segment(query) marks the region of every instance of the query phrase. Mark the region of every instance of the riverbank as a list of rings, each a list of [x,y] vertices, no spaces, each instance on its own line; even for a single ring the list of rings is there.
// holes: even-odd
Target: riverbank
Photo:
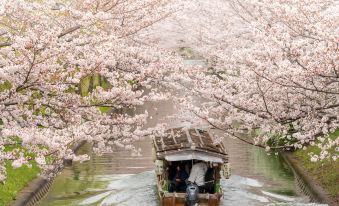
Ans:
[[[7,178],[5,183],[0,185],[0,206],[7,206],[11,205],[16,206],[21,206],[32,205],[41,199],[48,191],[53,179],[47,179],[40,176],[40,169],[34,161],[31,162],[32,167],[30,168],[26,165],[16,169],[13,168],[10,161],[6,161],[7,174]],[[85,141],[81,141],[73,146],[71,150],[76,151],[86,142]],[[57,164],[54,169],[49,172],[56,173],[62,168]],[[65,164],[69,164],[66,161]]]
[[[26,166],[26,165],[19,168],[15,169],[12,167],[11,162],[7,161],[6,163],[7,177],[6,181],[4,184],[0,184],[0,206],[9,206],[12,201],[16,200],[18,193],[30,183],[33,179],[37,177],[40,171],[41,170],[37,167],[36,163],[32,162],[32,167],[30,168]]]
[[[326,162],[322,164],[321,163],[317,163],[313,165],[310,165],[309,161],[296,157],[296,160],[300,163],[303,170],[311,179],[311,180],[315,182],[313,183],[320,186],[328,197],[329,197],[329,202],[325,202],[330,205],[337,206],[339,205],[339,194],[338,190],[339,186],[339,168],[338,163],[333,164],[335,163]]]
[[[10,205],[10,203],[16,199],[19,192],[24,188],[34,179],[39,175],[40,169],[37,165],[33,160],[29,162],[30,166],[24,165],[18,168],[14,168],[12,165],[12,161],[6,160],[5,162],[5,166],[7,174],[6,182],[0,183],[0,206],[5,206]],[[6,151],[11,151],[17,149],[22,149],[21,143],[19,138],[13,138],[13,143],[5,146],[4,149]],[[34,157],[34,154],[26,153],[24,154],[28,157]]]
[[[339,163],[338,163],[331,161],[326,161],[323,163],[317,163],[311,164],[309,160],[305,159],[297,154],[293,154],[300,163],[301,165],[314,180],[319,183],[319,184],[330,196],[339,206]]]
[[[313,153],[316,154],[320,153],[320,149],[315,146],[310,146],[305,150],[298,150],[294,152],[283,154],[291,164],[292,167],[301,175],[303,179],[306,183],[312,189],[316,196],[318,196],[319,200],[330,205],[331,206],[335,206],[339,205],[339,164],[338,160],[335,161],[331,159],[316,162],[312,162],[310,159],[309,153]],[[329,137],[334,140],[339,136],[339,130],[329,135],[331,136]]]

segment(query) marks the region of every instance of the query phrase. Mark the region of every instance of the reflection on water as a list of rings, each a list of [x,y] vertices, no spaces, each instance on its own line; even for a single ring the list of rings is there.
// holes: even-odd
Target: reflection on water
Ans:
[[[293,172],[286,163],[282,160],[280,156],[272,155],[269,156],[264,150],[256,148],[251,148],[253,154],[253,158],[254,162],[253,168],[257,174],[262,174],[265,178],[270,180],[271,184],[269,188],[267,188],[268,192],[274,193],[276,194],[292,196],[296,194],[294,182],[294,176]]]
[[[309,199],[296,193],[293,172],[287,166],[278,156],[268,156],[264,150],[238,143],[238,145],[236,140],[229,140],[226,142],[231,150],[231,151],[236,150],[230,160],[233,167],[233,174],[229,180],[223,180],[222,182],[224,194],[222,205],[226,206],[237,205],[267,205],[271,203],[292,202],[294,206],[297,203],[306,203]]]
[[[102,156],[92,156],[91,160],[82,164],[77,163],[64,169],[56,179],[49,193],[39,204],[39,206],[74,206],[78,205],[91,206],[97,205],[100,206],[155,206],[160,205],[157,195],[156,188],[155,175],[152,169],[153,165],[150,156],[151,154],[146,149],[144,157],[131,157],[127,151],[117,151],[112,154],[106,154]],[[222,179],[222,185],[224,194],[221,206],[259,206],[263,205],[276,206],[314,206],[319,204],[313,204],[307,203],[308,199],[297,193],[295,187],[293,174],[291,171],[278,156],[269,156],[263,151],[259,149],[251,147],[248,150],[247,146],[235,140],[228,140],[229,152],[241,148],[242,150],[234,153],[230,161],[233,166],[232,175],[229,180]],[[88,152],[90,149],[89,145],[85,145],[81,152]],[[139,143],[139,146],[145,147],[150,142],[144,141]]]

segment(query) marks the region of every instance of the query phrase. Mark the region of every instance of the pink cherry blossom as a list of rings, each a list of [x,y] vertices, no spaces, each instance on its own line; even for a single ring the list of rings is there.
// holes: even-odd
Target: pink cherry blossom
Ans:
[[[76,156],[70,149],[74,143],[85,140],[93,145],[94,151],[101,153],[111,150],[111,144],[119,145],[131,150],[138,150],[129,145],[135,140],[145,136],[159,135],[164,128],[160,125],[149,129],[142,129],[148,117],[147,113],[136,115],[133,109],[147,101],[156,101],[168,98],[167,94],[154,89],[149,93],[144,92],[145,88],[161,88],[166,74],[179,67],[181,59],[170,53],[139,41],[140,32],[148,28],[176,12],[181,4],[173,0],[143,0],[139,1],[101,0],[32,1],[18,0],[0,0],[0,166],[0,181],[5,180],[6,172],[4,166],[5,160],[12,160],[12,166],[16,168],[33,160],[45,171],[51,168],[45,157],[52,156],[55,163],[62,163],[62,159],[72,159],[76,161],[86,161],[88,156]],[[98,75],[107,82],[106,86],[100,85],[84,96],[80,95],[80,85],[84,77]],[[20,143],[23,149],[5,150],[6,146]],[[109,107],[112,111],[102,114],[99,107]],[[25,157],[24,153],[34,153],[35,158]]]

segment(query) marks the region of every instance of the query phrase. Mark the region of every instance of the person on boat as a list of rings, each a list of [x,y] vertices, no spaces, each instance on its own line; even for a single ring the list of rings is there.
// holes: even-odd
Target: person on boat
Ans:
[[[185,170],[182,164],[180,164],[175,168],[177,169],[174,177],[171,182],[170,189],[169,187],[169,192],[174,192],[174,191],[178,192],[182,192],[186,190],[187,185],[186,184],[187,178],[188,180],[188,175]]]
[[[197,161],[192,167],[188,180],[189,182],[197,184],[199,188],[199,191],[204,191],[205,179],[205,175],[207,171],[208,167],[206,163],[201,161]]]

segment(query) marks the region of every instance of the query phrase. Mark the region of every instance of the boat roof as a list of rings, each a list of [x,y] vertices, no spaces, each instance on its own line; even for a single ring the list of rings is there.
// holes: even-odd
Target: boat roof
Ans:
[[[175,161],[191,159],[198,159],[206,161],[217,162],[224,162],[228,160],[226,150],[222,142],[214,140],[210,133],[205,130],[194,128],[188,128],[181,127],[177,128],[173,128],[166,131],[166,135],[164,136],[154,137],[153,142],[158,159],[165,159],[171,161]]]

